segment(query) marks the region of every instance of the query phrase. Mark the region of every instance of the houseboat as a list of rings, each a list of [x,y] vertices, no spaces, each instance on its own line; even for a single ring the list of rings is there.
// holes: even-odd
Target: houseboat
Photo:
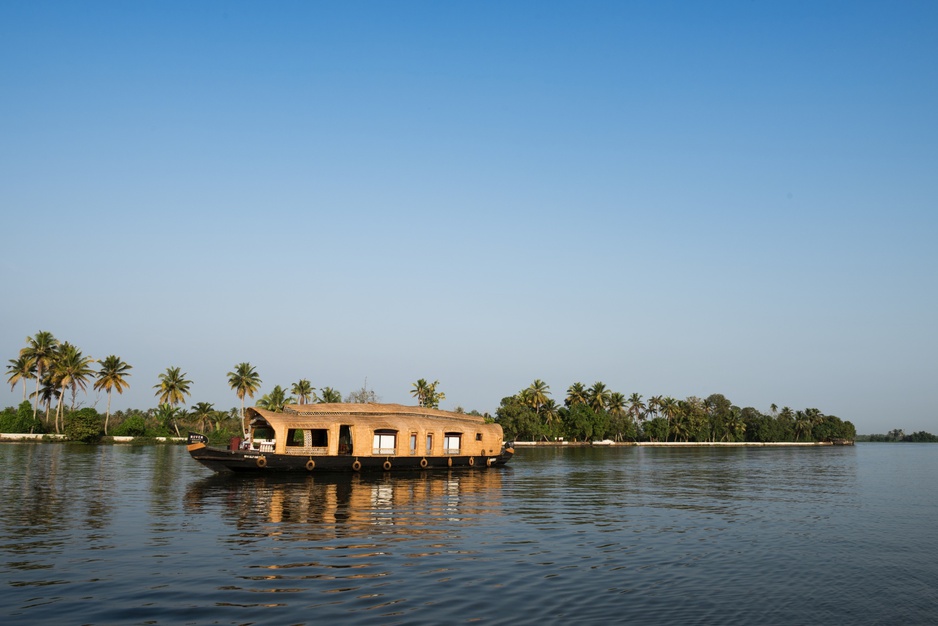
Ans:
[[[514,454],[512,447],[504,443],[501,425],[485,422],[482,417],[427,408],[388,404],[319,403],[287,406],[283,412],[274,412],[256,407],[246,409],[245,416],[251,425],[245,443],[234,439],[228,448],[208,446],[205,434],[189,433],[188,451],[195,460],[217,472],[298,472],[340,471],[347,472],[473,468],[485,468],[505,465]]]

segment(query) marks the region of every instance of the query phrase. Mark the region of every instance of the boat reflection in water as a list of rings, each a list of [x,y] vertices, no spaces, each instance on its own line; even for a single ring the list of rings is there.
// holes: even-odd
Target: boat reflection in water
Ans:
[[[274,475],[254,476],[249,479],[226,475],[215,475],[193,483],[186,492],[186,508],[193,513],[219,513],[223,521],[235,525],[247,542],[257,533],[295,539],[323,539],[380,533],[387,528],[398,534],[410,529],[422,534],[448,532],[453,522],[466,523],[483,516],[500,515],[502,507],[502,472],[506,470],[475,472],[452,471],[386,475],[340,474],[306,476]]]

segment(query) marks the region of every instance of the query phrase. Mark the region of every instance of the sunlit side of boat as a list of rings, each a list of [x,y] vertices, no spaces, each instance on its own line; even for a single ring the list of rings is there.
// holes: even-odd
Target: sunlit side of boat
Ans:
[[[282,413],[253,407],[244,411],[250,422],[250,436],[246,445],[235,439],[228,448],[209,446],[207,436],[190,432],[188,450],[195,460],[217,472],[274,471],[282,472],[427,470],[438,468],[483,468],[505,465],[513,455],[512,446],[503,444],[503,432],[500,425],[487,422],[481,417],[432,409],[391,404],[332,404],[288,405]]]

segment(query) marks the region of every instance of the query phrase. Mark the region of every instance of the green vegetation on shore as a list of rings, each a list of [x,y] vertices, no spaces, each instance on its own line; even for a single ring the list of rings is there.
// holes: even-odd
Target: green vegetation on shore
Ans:
[[[857,435],[857,441],[874,442],[901,442],[924,443],[938,443],[938,436],[924,431],[920,431],[906,435],[902,429],[895,429],[886,434]]]
[[[765,414],[752,407],[739,408],[721,394],[713,394],[703,399],[693,396],[680,400],[665,396],[652,396],[646,400],[636,392],[629,396],[609,390],[603,382],[597,382],[588,388],[578,381],[568,387],[562,407],[550,398],[550,388],[544,381],[535,380],[532,384],[515,395],[503,398],[496,412],[496,420],[502,425],[507,439],[591,441],[609,439],[615,441],[746,442],[790,442],[840,439],[855,440],[856,432],[852,423],[812,408],[794,411],[785,406],[780,410],[773,403],[770,414]]]
[[[151,438],[179,436],[188,429],[198,430],[207,434],[213,443],[226,443],[231,436],[243,436],[247,427],[243,420],[245,397],[253,398],[260,388],[261,380],[254,367],[247,362],[238,364],[227,374],[229,385],[241,404],[240,409],[216,410],[212,403],[196,402],[189,411],[184,407],[190,395],[193,382],[180,367],[172,366],[159,375],[157,383],[153,387],[158,406],[144,410],[134,409],[111,412],[112,392],[120,394],[129,387],[132,367],[114,354],[97,361],[70,343],[60,341],[46,330],[26,338],[26,345],[16,358],[8,361],[7,380],[12,389],[21,384],[23,391],[23,402],[17,408],[9,407],[0,413],[0,433],[64,434],[68,439],[91,442],[107,435]],[[258,399],[257,405],[277,411],[294,402],[342,402],[343,394],[331,387],[323,387],[319,397],[308,379],[302,379],[290,386],[292,397],[279,384]],[[94,408],[80,406],[78,393],[86,394],[90,383],[94,390],[107,392],[107,408],[103,416]],[[349,395],[346,401],[378,401],[377,396],[365,386]]]
[[[243,436],[247,429],[244,419],[245,400],[258,394],[262,381],[255,367],[243,361],[226,374],[229,385],[241,406],[217,411],[212,403],[197,402],[188,411],[185,407],[192,383],[178,366],[167,367],[153,387],[158,407],[110,412],[112,391],[120,394],[130,386],[131,366],[114,354],[97,361],[68,342],[61,342],[45,330],[27,339],[17,358],[9,360],[7,381],[13,390],[20,383],[23,388],[23,403],[17,408],[9,407],[0,414],[0,432],[61,433],[78,440],[92,441],[103,435],[124,435],[140,437],[178,436],[188,428],[206,433],[213,442],[224,443],[232,436]],[[814,408],[793,410],[772,405],[768,415],[752,407],[739,408],[719,393],[702,398],[692,396],[681,400],[666,396],[615,393],[600,381],[588,387],[578,381],[567,388],[562,405],[550,397],[550,386],[537,379],[530,386],[502,400],[493,420],[502,425],[507,439],[588,441],[608,439],[616,441],[756,442],[822,441],[830,439],[858,439],[853,424]],[[291,403],[343,402],[343,395],[333,387],[321,387],[318,395],[308,378],[287,386],[276,385],[255,404],[278,412]],[[438,389],[439,381],[420,378],[410,391],[420,406],[437,408],[446,395]],[[103,417],[93,408],[76,406],[78,393],[86,393],[90,383],[96,391],[107,391],[108,403]],[[366,384],[344,398],[346,402],[380,402],[380,398]],[[929,433],[918,433],[903,439],[872,435],[869,440],[929,440]]]

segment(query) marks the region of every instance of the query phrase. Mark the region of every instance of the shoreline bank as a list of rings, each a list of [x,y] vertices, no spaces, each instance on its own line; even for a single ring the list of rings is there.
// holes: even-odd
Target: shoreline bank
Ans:
[[[55,441],[67,441],[65,434],[47,433],[0,433],[0,443],[32,442]],[[188,439],[184,437],[167,437],[163,436],[151,437],[115,436],[104,436],[98,443],[108,444],[133,443],[135,439],[153,440],[166,443],[173,443],[184,442]]]
[[[514,447],[808,447],[831,446],[836,445],[832,442],[614,442],[610,441],[580,442],[552,441],[553,442],[514,441]],[[853,445],[853,441],[838,445]]]

